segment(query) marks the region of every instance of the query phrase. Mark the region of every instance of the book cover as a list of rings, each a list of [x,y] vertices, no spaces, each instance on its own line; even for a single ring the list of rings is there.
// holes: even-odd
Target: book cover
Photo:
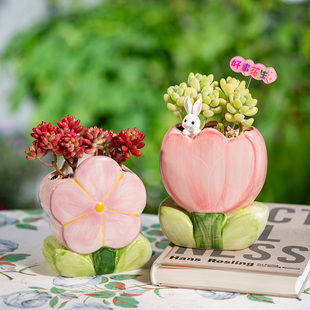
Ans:
[[[279,204],[268,204],[270,212],[266,227],[259,239],[247,249],[235,251],[196,249],[180,247],[170,244],[152,265],[151,272],[151,280],[154,285],[230,291],[248,293],[265,294],[292,297],[297,297],[301,292],[308,276],[310,268],[310,206]]]

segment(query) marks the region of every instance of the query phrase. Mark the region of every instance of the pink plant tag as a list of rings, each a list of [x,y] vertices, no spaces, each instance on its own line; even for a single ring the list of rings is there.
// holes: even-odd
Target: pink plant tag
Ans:
[[[250,59],[245,60],[245,59],[240,56],[236,56],[231,59],[230,64],[231,69],[236,72],[240,72],[245,76],[251,76],[255,79],[258,80],[262,80],[267,84],[274,82],[277,78],[276,70],[272,67],[270,67],[266,68],[263,64],[258,63],[256,64]]]

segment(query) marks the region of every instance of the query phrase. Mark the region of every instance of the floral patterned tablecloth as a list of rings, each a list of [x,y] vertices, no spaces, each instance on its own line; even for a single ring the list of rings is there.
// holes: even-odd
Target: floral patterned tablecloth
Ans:
[[[51,234],[48,223],[48,219],[44,212],[40,210],[22,211],[0,211],[0,309],[81,309],[115,309],[128,308],[151,309],[238,309],[310,309],[310,280],[299,298],[283,298],[264,296],[259,296],[248,294],[228,293],[199,290],[162,288],[151,285],[149,274],[150,266],[154,260],[169,242],[160,229],[157,216],[153,215],[142,214],[142,231],[152,244],[153,250],[152,260],[143,268],[137,271],[99,276],[79,278],[67,278],[59,276],[47,265],[41,252],[42,241]]]

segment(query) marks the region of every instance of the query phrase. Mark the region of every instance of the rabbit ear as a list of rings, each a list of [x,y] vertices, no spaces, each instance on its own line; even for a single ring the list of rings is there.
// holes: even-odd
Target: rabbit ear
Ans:
[[[202,100],[201,98],[197,100],[194,104],[192,110],[192,114],[196,115],[198,116],[201,111],[202,107]]]
[[[184,103],[184,107],[187,113],[187,114],[191,114],[192,110],[192,104],[190,100],[190,96],[187,96],[185,99]]]

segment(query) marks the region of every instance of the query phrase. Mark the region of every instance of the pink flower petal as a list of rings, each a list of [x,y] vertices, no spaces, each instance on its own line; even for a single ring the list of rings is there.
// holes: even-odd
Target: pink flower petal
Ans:
[[[51,216],[50,205],[50,199],[54,188],[59,184],[66,181],[66,179],[62,179],[58,178],[53,179],[53,177],[57,176],[59,172],[54,171],[45,176],[40,185],[39,190],[39,199],[42,207],[46,213],[50,216]]]
[[[225,194],[222,195],[225,205],[230,205],[234,207],[234,208],[239,207],[240,203],[247,199],[248,195],[251,192],[254,182],[251,181],[255,178],[255,153],[251,141],[247,139],[233,139],[228,145],[228,154],[230,154],[229,162],[233,162],[233,166],[232,163],[229,168],[230,169],[226,176],[226,184],[231,185],[225,187]],[[238,178],[241,174],[243,180],[239,182]],[[241,173],[245,170],[250,172],[248,173]],[[240,154],[246,154],[246,156],[241,157]],[[245,138],[248,136],[245,133]]]
[[[108,247],[115,248],[120,248],[125,246],[129,244],[134,241],[137,237],[139,233],[141,226],[141,222],[140,217],[132,216],[124,214],[112,212],[113,211],[105,211],[104,214],[103,224],[104,240],[104,245]]]
[[[112,159],[106,156],[97,156],[86,160],[79,166],[75,173],[75,178],[81,185],[97,203],[102,202],[113,187],[119,179],[122,174],[122,171],[119,165]]]
[[[130,213],[135,214],[141,214],[145,206],[146,202],[146,194],[144,186],[142,182],[135,174],[131,173],[125,173],[124,176],[111,193],[108,197],[104,203],[105,209],[112,210],[116,210]]]
[[[94,212],[67,225],[63,229],[63,235],[66,247],[67,246],[71,251],[83,254],[91,253],[99,249],[103,246],[102,233],[102,224],[101,213],[94,211]]]
[[[61,224],[65,224],[94,210],[95,210],[96,206],[95,202],[91,200],[87,194],[77,185],[73,179],[68,179],[56,186],[51,196],[51,213]]]
[[[53,234],[58,241],[62,244],[64,244],[65,243],[63,239],[63,232],[62,225],[51,216],[49,218],[49,224]]]

